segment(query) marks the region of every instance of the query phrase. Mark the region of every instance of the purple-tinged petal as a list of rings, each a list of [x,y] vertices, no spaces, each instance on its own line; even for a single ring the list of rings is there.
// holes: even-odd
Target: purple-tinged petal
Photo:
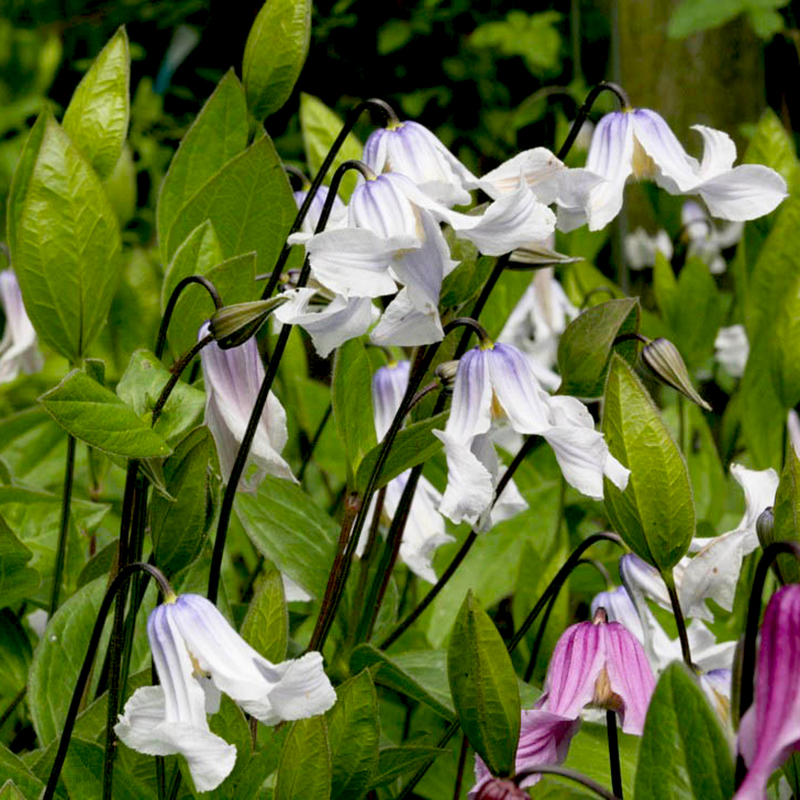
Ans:
[[[623,585],[615,589],[598,593],[591,602],[590,610],[593,617],[599,608],[603,608],[606,612],[609,622],[617,622],[621,624],[635,636],[640,643],[644,644],[644,631],[636,608],[627,590]]]
[[[373,410],[377,440],[382,441],[389,429],[407,389],[410,369],[410,361],[400,361],[378,369],[373,376],[371,387]]]
[[[634,173],[640,178],[651,178],[668,190],[683,192],[693,189],[699,181],[697,173],[699,167],[697,161],[687,153],[665,120],[657,112],[647,109],[636,109],[631,113],[634,137],[646,157],[650,159],[658,168],[653,175],[647,173],[647,164],[643,164],[637,174],[637,155],[634,151]]]
[[[445,430],[449,439],[454,442],[468,443],[474,436],[488,432],[491,425],[492,386],[489,363],[490,352],[473,347],[459,360],[450,412]]]
[[[388,174],[366,181],[354,190],[349,203],[350,225],[367,230],[384,239],[399,237],[421,238],[419,215],[414,203],[407,195],[405,189],[410,181],[402,176]]]
[[[316,229],[329,193],[329,188],[323,185],[319,187],[312,201],[309,209],[300,230],[307,234],[313,234]],[[344,226],[347,220],[347,208],[337,194],[333,201],[329,218],[326,224],[326,229],[330,230]],[[307,195],[307,191],[297,191],[293,195],[299,211]]]
[[[755,701],[743,717],[740,728],[738,749],[743,755],[748,767],[748,774],[735,796],[735,800],[761,800],[765,795],[767,783],[771,775],[788,757],[792,751],[800,748],[800,683],[797,679],[797,665],[800,660],[800,585],[792,584],[777,590],[768,604],[762,624],[756,675]]]
[[[511,345],[498,343],[490,350],[485,351],[484,356],[489,368],[490,379],[495,398],[508,419],[511,427],[519,433],[534,434],[541,434],[550,428],[548,413],[540,387],[527,360],[517,348]]]
[[[623,705],[619,711],[623,732],[641,735],[649,703],[655,687],[655,679],[643,648],[635,636],[619,623],[612,622],[605,625],[606,643],[606,668],[612,693],[622,698]]]

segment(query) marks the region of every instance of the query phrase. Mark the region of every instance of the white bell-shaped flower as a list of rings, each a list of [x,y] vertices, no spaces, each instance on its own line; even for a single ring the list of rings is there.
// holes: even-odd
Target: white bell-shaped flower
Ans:
[[[39,371],[43,366],[43,358],[38,346],[37,334],[26,312],[16,276],[12,270],[0,271],[0,302],[5,318],[5,327],[0,345],[0,383],[9,382],[15,379],[20,373],[29,374]]]

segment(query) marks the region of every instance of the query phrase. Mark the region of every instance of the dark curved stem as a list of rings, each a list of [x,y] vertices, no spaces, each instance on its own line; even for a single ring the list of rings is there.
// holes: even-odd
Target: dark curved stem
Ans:
[[[558,598],[558,592],[554,592],[546,608],[535,639],[531,651],[530,657],[524,675],[524,680],[526,683],[530,682],[536,664],[547,625]]]
[[[66,457],[65,476],[63,490],[59,534],[56,555],[53,584],[49,607],[49,617],[53,616],[58,608],[60,591],[63,575],[69,526],[71,500],[74,478],[76,443],[76,439],[68,434]]]
[[[332,412],[332,404],[329,403],[321,421],[318,426],[309,445],[300,468],[297,475],[298,482],[302,483],[305,472],[312,458],[314,452],[324,431],[325,427],[331,416]]]
[[[207,596],[210,601],[215,603],[218,595],[221,567],[228,528],[238,485],[246,464],[252,443],[272,386],[292,329],[292,325],[282,325],[274,350],[270,359],[241,443],[227,484],[223,495],[209,573]],[[328,221],[339,184],[344,174],[351,166],[343,164],[336,171],[332,179],[330,191],[324,205],[316,230],[321,233]],[[298,288],[305,286],[310,276],[310,262],[306,256],[297,283]],[[264,290],[263,299],[271,293]]]
[[[623,547],[622,539],[616,534],[609,532],[600,532],[591,535],[578,545],[551,582],[511,641],[508,648],[509,652],[513,652],[550,599],[555,594],[560,590],[561,586],[583,554],[588,548],[600,541],[609,541]]]
[[[513,781],[518,785],[528,776],[540,774],[550,774],[566,778],[575,782],[585,787],[606,800],[621,800],[618,796],[610,792],[601,785],[593,780],[573,770],[562,767],[549,765],[529,768],[514,776]]]
[[[471,316],[474,321],[478,320],[497,282],[501,276],[509,261],[511,254],[509,253],[498,258],[491,274],[483,286],[479,296],[471,310]],[[471,330],[467,329],[463,334],[459,342],[454,355],[454,359],[457,360],[466,352],[469,342]],[[482,328],[483,336],[479,333],[478,334],[482,342],[489,337]]]
[[[617,725],[616,713],[610,709],[606,711],[606,720],[609,755],[609,761],[612,784],[612,791],[618,798],[623,799],[623,791]]]
[[[14,711],[24,698],[27,692],[27,686],[23,686],[17,694],[11,701],[0,717],[0,730],[12,715]]]
[[[756,567],[749,600],[742,654],[739,694],[739,707],[738,720],[742,718],[753,702],[754,690],[753,682],[756,669],[756,647],[759,623],[761,616],[762,597],[765,581],[772,564],[780,554],[791,554],[800,564],[800,545],[794,542],[775,542],[766,547]],[[744,778],[747,771],[743,758],[740,754],[737,759],[735,784],[738,789]]]
[[[203,286],[209,294],[217,310],[221,308],[223,304],[219,294],[211,281],[201,275],[192,275],[183,279],[177,284],[170,297],[160,324],[154,353],[158,359],[162,358],[165,346],[168,329],[174,309],[183,290],[191,284],[197,284]]]
[[[152,413],[151,427],[154,427],[170,395],[185,369],[202,349],[214,340],[213,334],[208,333],[183,355],[179,360],[172,368],[170,376],[165,385],[154,406]]]
[[[472,529],[439,580],[420,602],[397,627],[379,644],[379,649],[385,650],[401,636],[426,609],[442,590],[463,561],[477,538],[478,534]],[[533,436],[527,438],[498,483],[494,501],[500,496],[515,472],[524,459],[537,442],[537,437]]]
[[[267,299],[275,290],[292,247],[288,242],[288,236],[300,230],[314,199],[328,172],[348,135],[365,109],[376,108],[386,115],[389,107],[383,100],[370,99],[359,104],[348,114],[341,130],[327,154],[315,176],[291,227],[285,243],[262,294],[262,299]],[[338,184],[334,189],[332,180],[330,192],[334,197],[338,189]]]
[[[469,744],[466,735],[462,735],[462,740],[460,750],[453,796],[453,800],[460,800],[463,776]]]
[[[129,579],[136,571],[145,571],[151,574],[159,583],[165,593],[171,593],[171,588],[161,572],[149,564],[133,563],[122,569],[109,586],[98,613],[81,670],[79,674],[66,717],[59,744],[43,795],[41,800],[50,800],[54,797],[60,774],[67,752],[71,735],[79,712],[80,704],[92,667],[93,662],[110,608],[120,590],[127,585]]]
[[[433,756],[429,762],[419,769],[409,781],[405,784],[395,800],[403,800],[410,795],[413,790],[423,778],[434,761],[437,756]],[[459,729],[460,725],[459,720],[455,719],[448,727],[436,746],[441,749],[446,745]]]
[[[694,670],[685,619],[683,615],[673,578],[670,572],[668,579],[662,575],[667,588],[675,619],[680,641],[683,660],[690,669]]]
[[[587,118],[592,106],[600,94],[605,91],[609,91],[615,94],[623,109],[630,108],[630,102],[624,90],[616,83],[604,81],[595,86],[589,93],[578,113],[562,146],[557,155],[562,162],[566,157]]]

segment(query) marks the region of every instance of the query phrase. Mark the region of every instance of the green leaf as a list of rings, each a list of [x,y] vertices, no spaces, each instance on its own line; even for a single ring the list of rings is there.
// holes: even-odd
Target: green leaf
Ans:
[[[800,273],[797,273],[793,282],[776,302],[769,331],[772,354],[770,361],[773,382],[777,396],[785,408],[792,408],[800,402]],[[768,335],[767,330],[762,329],[762,335]]]
[[[715,713],[709,706],[701,689],[682,663],[674,662],[662,673],[649,706],[640,747],[635,787],[635,796],[655,800],[683,800],[688,797],[703,800],[726,800],[732,796],[734,789],[734,767],[730,746],[720,726]]]
[[[256,267],[256,254],[251,252],[236,256],[222,262],[205,272],[205,276],[213,283],[225,303],[230,304],[250,301],[256,297],[258,292],[255,281]],[[210,298],[204,290],[198,291],[183,293],[176,306],[168,334],[170,345],[176,356],[181,355],[189,350],[196,343],[200,326],[213,315],[214,308]]]
[[[668,319],[674,318],[678,312],[676,308],[678,289],[678,284],[672,266],[662,252],[656,250],[653,274],[653,289],[658,307],[664,317]]]
[[[793,446],[789,445],[787,449],[786,460],[776,494],[774,506],[774,525],[771,540],[776,541],[784,541],[800,543],[800,462]],[[800,582],[800,567],[795,559],[789,555],[780,555],[774,564],[786,582]]]
[[[385,747],[380,750],[377,769],[372,779],[373,786],[378,787],[391,783],[401,776],[410,772],[415,772],[441,755],[449,752],[440,748],[424,746],[404,746],[402,747]]]
[[[27,679],[29,666],[32,654],[31,647],[28,637],[17,615],[9,609],[5,608],[0,611],[0,694],[12,696],[25,686]]]
[[[320,100],[312,95],[300,93],[300,121],[304,148],[310,176],[316,175],[324,159],[343,127],[343,123],[339,116]],[[362,159],[363,145],[352,132],[347,135],[324,180],[325,184],[330,184],[331,179],[337,168],[346,160]],[[346,174],[340,185],[339,193],[346,202],[356,185],[357,178],[355,174]]]
[[[249,126],[243,87],[231,68],[222,79],[187,132],[170,164],[159,194],[157,214],[158,238],[166,260],[166,248],[173,222],[184,204],[192,197],[232,159],[247,148]]]
[[[259,271],[271,270],[281,250],[297,211],[289,183],[280,160],[269,137],[265,135],[238,156],[234,157],[185,202],[176,215],[168,236],[165,258],[170,261],[180,245],[195,228],[208,219],[213,223],[225,259],[256,251]]]
[[[308,54],[311,24],[311,0],[268,0],[263,6],[250,31],[245,48],[242,72],[249,109],[255,118],[262,120],[279,110],[289,98]]]
[[[352,654],[350,663],[351,671],[358,672],[365,668],[369,668],[376,683],[387,687],[428,706],[439,715],[449,720],[456,716],[446,678],[446,653],[442,651],[415,651],[389,656],[371,645],[363,644],[355,648]]]
[[[254,594],[242,623],[240,634],[247,642],[265,658],[272,663],[280,663],[286,659],[288,644],[288,632],[289,622],[282,578],[279,570],[271,569],[262,575],[258,580]]]
[[[667,34],[670,39],[682,39],[703,31],[718,27],[733,19],[745,10],[747,4],[742,0],[683,0],[673,13],[668,24]]]
[[[154,406],[171,375],[150,350],[138,349],[131,356],[129,363],[116,388],[117,395],[141,417],[150,420]],[[153,429],[159,435],[172,446],[183,438],[187,432],[199,424],[203,416],[205,404],[205,392],[179,380],[173,389]]]
[[[103,774],[104,748],[98,744],[73,737],[70,741],[70,745],[62,771],[63,780],[71,797],[89,800],[99,800],[103,795]],[[152,795],[139,780],[124,772],[117,766],[114,777],[113,794],[115,800],[139,800]]]
[[[275,785],[274,800],[300,800],[304,798],[314,798],[314,800],[329,800],[331,791],[331,775],[330,752],[326,724],[324,715],[294,722],[282,752]]]
[[[372,785],[371,778],[378,764],[378,746],[380,735],[378,715],[378,699],[369,671],[365,670],[337,688],[337,702],[326,714],[332,769],[331,800],[359,800]]]
[[[447,411],[435,416],[410,425],[399,432],[379,475],[375,489],[379,489],[410,468],[429,461],[442,447],[441,441],[433,435],[432,430],[443,429],[448,416]],[[358,467],[354,490],[361,492],[365,489],[371,473],[375,466],[381,447],[378,445],[366,453]]]
[[[15,246],[12,257],[27,312],[40,337],[50,346],[73,363],[82,357],[105,323],[117,283],[121,243],[116,215],[95,172],[63,130],[52,118],[48,118],[34,165],[30,173],[12,242]]]
[[[172,503],[159,494],[155,494],[150,505],[150,527],[156,565],[169,577],[191,563],[200,552],[211,520],[208,514],[209,497],[208,474],[209,459],[213,449],[213,442],[209,430],[205,427],[200,427],[191,432],[175,449],[163,466],[166,489],[175,499]]]
[[[64,603],[48,623],[45,633],[35,650],[31,666],[28,689],[28,702],[34,727],[41,744],[45,746],[58,736],[62,728],[75,686],[88,646],[96,616],[107,587],[107,579],[100,578],[84,587]]]
[[[17,788],[27,800],[40,797],[45,785],[31,773],[21,759],[4,746],[0,744],[0,774],[5,782],[12,780]],[[13,793],[8,799],[14,798]]]
[[[777,114],[768,106],[762,114],[757,125],[755,134],[751,139],[742,159],[743,163],[754,164],[762,164],[778,171],[791,188],[796,178],[798,163],[797,155],[793,137],[783,124]]]
[[[351,339],[337,349],[334,359],[332,390],[333,413],[339,435],[344,447],[348,468],[348,474],[356,475],[363,458],[377,443],[373,414],[371,387],[371,365],[364,346],[359,339]]]
[[[18,540],[4,519],[0,516],[0,607],[4,607],[14,604],[36,590],[39,585],[40,577],[37,571],[28,567],[27,563],[33,556],[31,550]]]
[[[513,776],[521,721],[521,705],[515,672],[506,646],[492,621],[469,591],[454,625],[448,650],[448,678],[455,708],[463,731],[473,748],[482,758],[492,774],[502,777]]]
[[[234,789],[239,780],[244,776],[252,754],[252,740],[249,726],[244,714],[234,701],[227,696],[223,694],[219,711],[210,718],[209,725],[212,732],[236,747],[236,762],[233,770],[220,786],[218,790],[223,797],[235,798],[239,796]]]
[[[331,518],[316,505],[308,494],[289,481],[267,476],[260,484],[256,495],[239,493],[236,499],[236,511],[249,537],[260,553],[272,561],[281,572],[286,574],[314,597],[321,598],[324,594],[334,557],[339,528]]]
[[[635,553],[661,571],[669,570],[685,555],[695,530],[695,509],[687,466],[677,446],[664,424],[655,406],[641,383],[630,367],[618,356],[614,355],[607,379],[603,428],[610,451],[631,473],[627,488],[623,493],[608,480],[604,480],[605,508],[614,528]]]
[[[750,8],[747,15],[751,26],[756,34],[761,38],[765,40],[769,40],[778,33],[786,29],[786,24],[781,14],[774,10],[765,8]]]
[[[91,164],[101,179],[109,178],[120,157],[127,134],[130,114],[129,86],[130,82],[130,56],[128,38],[122,26],[105,46],[83,78],[74,93],[64,116],[63,125],[65,131]]]
[[[639,304],[636,298],[612,300],[587,309],[570,324],[561,336],[558,347],[558,363],[562,381],[557,393],[588,398],[596,398],[602,394],[612,352],[617,352],[631,364],[635,363],[637,350],[636,341],[626,341],[614,346],[614,341],[618,336],[638,332],[640,317]]]
[[[0,800],[26,800],[25,796],[11,779],[7,779],[0,789]]]
[[[75,437],[102,451],[129,458],[146,458],[169,455],[171,449],[158,434],[113,392],[101,386],[79,370],[72,370],[60,384],[43,395],[38,399],[57,423]]]

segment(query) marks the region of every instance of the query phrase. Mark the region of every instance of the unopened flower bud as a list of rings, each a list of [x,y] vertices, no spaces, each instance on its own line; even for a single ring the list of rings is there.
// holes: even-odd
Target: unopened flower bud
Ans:
[[[239,346],[255,335],[271,312],[288,300],[286,297],[278,296],[268,300],[264,300],[235,304],[219,308],[209,322],[209,331],[220,348],[224,350]]]
[[[446,393],[451,394],[454,387],[459,362],[457,359],[440,363],[435,369],[434,373],[437,379],[441,382],[443,389]]]
[[[711,406],[703,400],[693,387],[687,370],[680,353],[672,342],[662,337],[652,341],[643,348],[641,355],[643,362],[660,381],[673,388],[705,410],[712,411]]]
[[[756,530],[758,538],[762,548],[766,549],[771,544],[775,541],[774,535],[774,514],[772,506],[768,506],[758,517],[756,521]]]

